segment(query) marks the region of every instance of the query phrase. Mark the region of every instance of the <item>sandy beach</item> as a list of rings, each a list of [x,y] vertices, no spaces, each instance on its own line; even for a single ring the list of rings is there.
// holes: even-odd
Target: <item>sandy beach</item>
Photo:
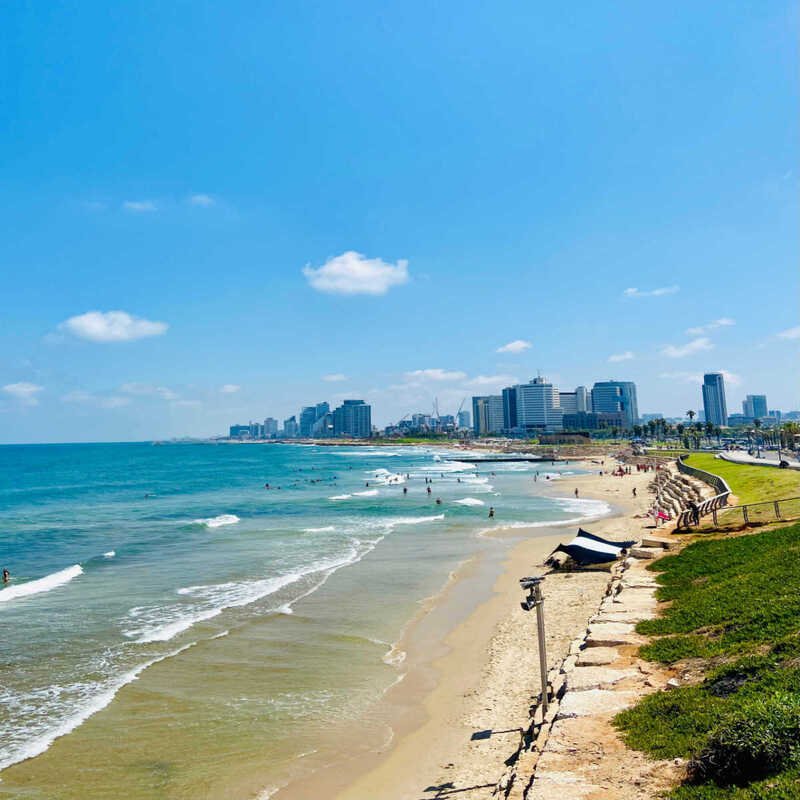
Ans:
[[[385,695],[395,735],[387,746],[376,746],[374,754],[327,768],[275,795],[276,799],[334,797],[343,800],[375,798],[402,800],[456,795],[464,800],[489,798],[518,746],[529,708],[539,689],[538,660],[535,631],[535,615],[521,611],[520,576],[549,572],[542,562],[557,544],[573,537],[577,524],[500,531],[494,535],[522,538],[506,559],[489,597],[476,605],[465,618],[458,609],[476,600],[469,594],[478,583],[479,565],[464,564],[431,609],[424,609],[401,646],[408,654],[405,678]],[[543,491],[556,496],[570,496],[577,487],[580,497],[604,500],[614,508],[609,516],[585,523],[590,530],[613,539],[637,538],[651,522],[632,516],[644,512],[651,501],[647,488],[653,473],[638,473],[620,478],[607,475],[611,460],[606,458],[605,476],[598,475],[599,466],[591,462],[577,465],[594,473],[555,480]],[[565,657],[570,641],[583,631],[590,616],[596,611],[609,578],[608,572],[548,573],[544,586],[548,664],[552,666]]]

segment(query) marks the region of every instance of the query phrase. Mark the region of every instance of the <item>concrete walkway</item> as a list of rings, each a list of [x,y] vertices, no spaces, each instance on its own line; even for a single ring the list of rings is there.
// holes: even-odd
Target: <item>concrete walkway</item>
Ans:
[[[720,457],[724,460],[734,463],[745,464],[749,464],[779,468],[779,461],[777,457],[777,453],[773,456],[773,451],[769,451],[771,455],[760,458],[752,456],[745,452],[737,451],[719,452]],[[789,469],[800,470],[800,463],[793,455],[789,455],[787,451],[781,451],[781,460],[786,460],[789,464]]]

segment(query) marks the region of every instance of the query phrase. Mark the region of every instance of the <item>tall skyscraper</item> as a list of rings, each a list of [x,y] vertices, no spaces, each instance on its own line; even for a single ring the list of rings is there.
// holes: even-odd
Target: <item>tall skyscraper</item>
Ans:
[[[719,426],[727,426],[728,422],[723,373],[706,373],[704,377],[702,391],[705,420]]]
[[[499,434],[504,428],[503,403],[503,395],[492,395],[490,396],[480,396],[472,398],[473,410],[473,429],[476,436]]]
[[[639,417],[637,395],[635,383],[627,381],[603,381],[595,382],[591,393],[592,399],[592,411],[598,413],[611,413],[622,412],[625,426],[630,428],[638,422]]]
[[[542,430],[549,431],[562,430],[562,419],[563,415],[560,404],[560,397],[557,387],[542,377],[538,377],[527,383],[516,386],[517,426],[528,431]]]
[[[507,432],[517,428],[518,423],[517,416],[517,396],[516,387],[508,387],[502,390],[503,416],[503,427]]]
[[[299,427],[295,416],[293,415],[285,420],[284,423],[283,433],[285,438],[296,438],[299,434]]]
[[[578,397],[576,392],[559,392],[560,406],[563,414],[576,414],[578,411]]]
[[[371,407],[362,400],[344,400],[342,405],[336,408],[333,413],[334,436],[346,436],[356,438],[369,438],[372,432],[371,419]]]
[[[273,418],[269,417],[264,420],[264,433],[267,438],[272,437],[278,434],[278,421]]]
[[[304,438],[311,437],[313,426],[317,418],[316,408],[313,406],[309,406],[301,408],[299,424],[299,435]]]
[[[768,416],[767,401],[766,395],[747,395],[745,400],[742,402],[743,410],[743,414],[747,417],[755,419],[762,419]]]
[[[463,410],[458,413],[458,429],[469,429],[471,426],[471,417],[470,412],[466,410]]]

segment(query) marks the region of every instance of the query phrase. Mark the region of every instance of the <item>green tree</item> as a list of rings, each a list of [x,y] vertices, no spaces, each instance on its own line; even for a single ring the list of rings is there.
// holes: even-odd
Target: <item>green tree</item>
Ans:
[[[688,410],[686,413],[687,417],[689,418],[690,422],[691,423],[696,415],[696,412],[692,410]]]

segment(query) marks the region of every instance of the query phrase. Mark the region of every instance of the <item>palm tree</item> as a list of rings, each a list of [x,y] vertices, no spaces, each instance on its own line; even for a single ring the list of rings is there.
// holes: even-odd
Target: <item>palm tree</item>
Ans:
[[[688,410],[686,413],[687,417],[689,418],[690,422],[691,423],[696,415],[696,412],[692,410]]]

